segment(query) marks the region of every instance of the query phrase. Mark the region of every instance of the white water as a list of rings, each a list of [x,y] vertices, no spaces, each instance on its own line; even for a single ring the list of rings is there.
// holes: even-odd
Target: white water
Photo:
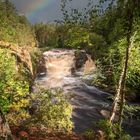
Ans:
[[[65,94],[73,93],[73,97],[70,102],[72,104],[73,108],[73,120],[75,127],[74,131],[77,132],[83,132],[88,128],[92,127],[93,122],[96,122],[101,119],[109,117],[109,112],[111,105],[111,104],[107,99],[107,97],[111,95],[109,94],[104,92],[93,86],[90,86],[86,84],[83,80],[83,75],[87,82],[95,78],[89,73],[93,72],[96,68],[94,63],[88,54],[87,57],[88,58],[86,62],[80,61],[77,62],[79,63],[83,63],[82,67],[80,69],[76,69],[76,65],[75,50],[52,50],[44,53],[43,55],[45,59],[45,66],[47,71],[45,71],[46,75],[38,77],[36,81],[40,86],[47,89],[50,88],[62,88]],[[138,135],[139,131],[138,123],[134,123],[133,126],[137,131],[135,132],[136,136]],[[132,126],[128,121],[127,125],[127,129],[131,134],[131,130],[133,135],[134,132],[131,129]],[[39,74],[42,75],[42,73]]]
[[[75,50],[52,50],[50,51],[44,52],[43,57],[44,55],[45,61],[45,65],[47,70],[46,72],[46,76],[37,78],[36,82],[42,87],[47,89],[50,88],[62,88],[65,94],[67,94],[71,93],[74,95],[70,102],[72,102],[71,103],[73,107],[73,120],[75,124],[75,131],[81,132],[88,128],[92,125],[92,121],[95,121],[100,119],[104,117],[102,115],[100,112],[101,110],[109,107],[109,104],[106,98],[110,95],[106,93],[101,91],[95,87],[91,86],[88,86],[82,79],[82,77],[86,74],[87,79],[91,81],[92,75],[89,74],[94,71],[96,68],[94,63],[90,57],[91,56],[87,55],[88,60],[84,62],[82,67],[80,69],[76,70],[76,65]],[[73,69],[75,69],[74,73]],[[87,120],[86,122],[84,121]]]
[[[78,75],[78,77],[74,76],[73,77],[72,70],[75,69],[75,50],[51,50],[53,51],[48,51],[43,53],[43,55],[45,59],[46,72],[47,74],[46,76],[39,79],[37,79],[37,81],[42,87],[47,88],[55,88],[59,87],[60,88],[64,88],[65,85],[69,85],[72,84],[72,85],[76,84],[81,84],[81,77],[85,74],[87,74],[96,69],[94,63],[91,58],[87,55],[88,60],[84,63],[80,70],[75,70],[75,75]]]

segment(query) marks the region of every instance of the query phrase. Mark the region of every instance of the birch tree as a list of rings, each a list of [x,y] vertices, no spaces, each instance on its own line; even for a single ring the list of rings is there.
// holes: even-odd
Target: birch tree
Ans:
[[[133,33],[133,26],[135,19],[135,14],[136,14],[138,10],[138,6],[140,5],[140,1],[138,0],[122,0],[124,1],[118,0],[118,2],[117,4],[121,7],[123,20],[124,20],[124,24],[125,34],[127,42],[125,53],[124,62],[121,73],[119,80],[117,91],[112,107],[112,110],[110,118],[110,123],[112,123],[113,122],[118,111],[118,105],[119,107],[119,124],[121,125],[122,122],[123,110],[125,98],[125,90],[124,92],[125,87],[126,77],[127,73],[128,65],[130,50],[133,40],[132,42],[131,37]],[[120,103],[120,107],[119,105]]]

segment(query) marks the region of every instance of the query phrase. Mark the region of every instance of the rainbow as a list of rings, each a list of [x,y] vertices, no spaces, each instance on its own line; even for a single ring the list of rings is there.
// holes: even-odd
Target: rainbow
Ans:
[[[51,6],[51,4],[54,4],[54,0],[34,0],[34,2],[26,7],[28,12],[27,11],[26,15],[28,18],[32,18],[36,16],[36,12],[37,13],[43,9],[44,9]]]

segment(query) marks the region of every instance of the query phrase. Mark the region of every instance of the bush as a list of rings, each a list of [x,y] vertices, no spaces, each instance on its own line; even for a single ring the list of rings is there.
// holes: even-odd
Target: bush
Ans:
[[[98,129],[104,132],[105,138],[107,140],[131,140],[131,138],[127,133],[126,135],[125,131],[121,128],[120,127],[117,123],[115,123],[111,125],[109,121],[107,120],[102,120],[98,122],[97,125]]]
[[[27,20],[25,16],[19,16],[16,9],[15,10],[13,3],[12,5],[11,1],[7,0],[5,4],[5,1],[0,1],[0,40],[6,42],[13,44],[17,44],[17,45],[22,47],[24,49],[31,51],[33,50],[36,44],[36,41],[35,36],[31,28],[31,26],[29,22]]]
[[[57,46],[58,34],[57,36],[56,29],[56,25],[54,24],[48,24],[38,23],[40,24],[35,24],[33,27],[33,28],[35,32],[36,37],[38,42],[39,47],[42,48],[53,48]]]
[[[14,56],[12,56],[10,51],[6,49],[0,49],[0,106],[3,112],[8,113],[7,115],[8,119],[11,123],[19,123],[23,117],[25,119],[28,114],[25,109],[29,103],[29,99],[26,98],[28,94],[29,90],[29,86],[27,82],[23,80],[23,81],[20,80],[18,76],[18,72],[17,67],[16,60]]]
[[[44,129],[48,131],[59,132],[71,132],[72,128],[73,128],[73,124],[71,120],[72,114],[72,107],[68,101],[67,97],[63,94],[61,90],[42,90],[38,92],[40,93],[33,93],[32,96],[33,100],[31,108],[30,107],[31,119],[32,125],[43,126]]]
[[[127,43],[126,38],[123,38],[115,42],[113,42],[106,50],[108,51],[104,52],[104,51],[100,49],[100,55],[101,59],[98,59],[99,63],[97,63],[97,66],[102,68],[101,72],[105,77],[105,78],[101,84],[104,83],[109,87],[113,87],[115,92],[115,88],[118,83],[120,76],[120,75],[124,61],[125,56],[125,52]],[[133,42],[132,47],[130,51],[130,55],[128,64],[128,68],[126,80],[126,94],[129,98],[128,94],[129,96],[131,93],[135,93],[138,97],[139,96],[140,84],[140,63],[139,59],[140,59],[139,51],[140,45],[139,36],[140,32],[138,31],[136,35],[137,36],[132,36],[133,40]],[[102,79],[101,77],[97,77],[97,80],[102,81]],[[101,58],[101,53],[104,56],[102,57]],[[97,51],[98,53],[98,50]]]
[[[95,136],[94,131],[92,130],[87,130],[84,134],[84,137],[85,135],[86,139],[91,140],[93,140]]]

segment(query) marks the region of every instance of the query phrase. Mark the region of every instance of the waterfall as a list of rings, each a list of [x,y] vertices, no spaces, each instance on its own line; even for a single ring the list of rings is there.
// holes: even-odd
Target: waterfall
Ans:
[[[76,55],[77,51],[75,50],[55,50],[57,49],[49,51],[43,53],[44,61],[45,59],[46,76],[37,81],[43,85],[43,87],[50,88],[58,87],[61,88],[65,85],[71,83],[75,82],[76,78],[73,77],[74,73],[75,75],[80,73],[79,77],[80,76],[89,73],[95,69],[95,67],[94,63],[89,55],[87,55],[85,51],[79,51],[78,54],[80,55]]]
[[[69,50],[58,50],[54,49],[56,50],[51,50],[43,53],[43,60],[41,60],[41,64],[36,81],[40,86],[47,89],[54,88],[61,88],[65,94],[69,94],[69,93],[73,95],[70,101],[71,104],[73,108],[73,121],[75,125],[75,127],[74,131],[77,132],[82,132],[86,130],[88,128],[92,126],[92,121],[96,121],[102,118],[102,112],[107,112],[105,108],[109,108],[109,103],[107,99],[109,95],[109,94],[99,90],[99,89],[93,86],[91,86],[87,85],[83,79],[84,75],[86,75],[87,80],[91,79],[92,81],[92,76],[91,72],[93,72],[96,68],[94,62],[91,58],[85,51]]]

